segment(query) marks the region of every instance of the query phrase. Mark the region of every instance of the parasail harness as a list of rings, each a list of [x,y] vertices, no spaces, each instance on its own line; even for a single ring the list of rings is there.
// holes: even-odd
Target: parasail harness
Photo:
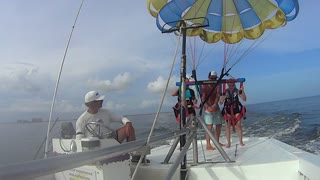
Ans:
[[[246,119],[246,109],[244,105],[239,101],[239,94],[243,93],[242,92],[240,89],[239,91],[236,87],[231,93],[230,89],[225,89],[225,85],[226,85],[224,82],[223,87],[223,94],[221,95],[227,95],[226,100],[225,98],[224,106],[221,112],[223,116],[226,121],[230,122],[233,128],[233,131],[235,131],[235,127],[236,123],[242,119]],[[243,85],[243,82],[240,82],[240,87],[244,86]]]

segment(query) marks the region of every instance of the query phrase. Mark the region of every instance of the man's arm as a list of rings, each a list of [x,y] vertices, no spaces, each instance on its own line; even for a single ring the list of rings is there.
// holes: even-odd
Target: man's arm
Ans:
[[[131,122],[128,118],[121,116],[119,116],[111,112],[109,112],[109,116],[111,121],[113,122],[117,122],[121,123],[125,125],[126,123]]]
[[[206,93],[207,90],[205,85],[202,85],[202,92],[201,96],[202,102],[204,102],[206,98],[207,94]],[[206,108],[208,107],[208,103],[206,102],[204,105],[205,109]]]
[[[216,97],[214,103],[217,107],[220,99],[220,93],[219,86],[216,86]]]
[[[219,88],[220,87],[216,86],[214,91],[216,91],[212,93],[215,93],[215,98],[212,105],[210,106],[209,111],[211,108],[211,111],[215,112],[219,110],[219,108],[218,104],[220,99],[220,95]]]
[[[171,96],[178,96],[178,93],[179,89],[178,88],[174,90],[171,94]]]
[[[122,117],[122,122],[123,124],[130,123],[132,122],[127,118],[125,117]]]
[[[84,121],[82,117],[82,115],[77,119],[76,124],[76,139],[80,139],[84,137]]]

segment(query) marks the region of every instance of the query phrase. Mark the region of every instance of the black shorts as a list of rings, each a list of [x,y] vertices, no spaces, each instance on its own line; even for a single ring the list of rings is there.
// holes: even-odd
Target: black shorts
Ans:
[[[189,107],[191,108],[188,108],[188,115],[193,114],[195,116],[196,116],[196,112],[194,108],[193,107]]]
[[[233,106],[233,114],[237,114],[241,112],[241,108],[240,110],[239,106],[235,106],[234,108]],[[227,114],[231,114],[231,109],[228,105],[226,108],[225,106]]]

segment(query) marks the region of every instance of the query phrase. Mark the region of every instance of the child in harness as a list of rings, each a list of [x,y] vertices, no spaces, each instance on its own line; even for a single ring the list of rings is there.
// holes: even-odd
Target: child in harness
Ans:
[[[229,84],[228,82],[228,88],[221,98],[219,103],[224,105],[222,112],[221,112],[226,122],[226,131],[227,143],[226,147],[229,148],[231,145],[230,136],[230,129],[232,125],[233,129],[234,132],[236,127],[239,139],[239,142],[241,146],[245,146],[242,140],[242,134],[241,119],[245,119],[246,117],[245,113],[247,109],[243,106],[239,100],[239,96],[243,101],[246,101],[246,97],[243,86],[238,89],[237,89],[235,84],[234,82],[230,82]]]
[[[188,87],[186,89],[186,117],[191,117],[196,116],[196,112],[195,109],[200,109],[198,108],[200,107],[196,106],[197,102],[194,91]],[[179,96],[180,92],[179,89],[177,89],[173,91],[171,95],[174,96],[178,96],[178,101],[173,108],[174,113],[176,118],[176,120],[179,124],[180,120],[180,105],[181,107],[180,94]]]
[[[195,104],[197,104],[197,100],[196,96],[195,91],[188,86],[186,86],[185,99],[186,97],[186,117],[189,118],[196,116],[196,110],[194,109],[201,109]],[[179,101],[172,107],[174,112],[175,116],[177,122],[180,123],[180,112],[181,108],[180,91],[180,87],[176,89],[170,94],[173,96],[178,96],[177,100]],[[187,79],[186,80],[188,81],[192,78],[187,75]]]

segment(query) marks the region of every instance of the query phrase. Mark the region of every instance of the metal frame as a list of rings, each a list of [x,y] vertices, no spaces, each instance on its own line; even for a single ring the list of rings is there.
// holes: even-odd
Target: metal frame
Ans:
[[[235,161],[232,161],[224,150],[219,143],[219,142],[216,141],[212,132],[210,131],[202,118],[197,116],[198,117],[192,117],[197,121],[193,123],[196,124],[198,123],[196,122],[200,122],[201,125],[204,129],[206,133],[208,133],[210,138],[213,142],[213,143],[217,148],[217,149],[220,153],[226,162],[230,163]],[[195,126],[194,128],[190,129],[192,130],[191,132],[195,134],[193,138],[193,160],[196,165],[198,162],[198,157],[197,134],[197,130]],[[164,164],[168,164],[173,154],[175,149],[178,144],[179,140],[178,136],[173,143],[163,163]],[[189,148],[190,145],[186,147]],[[212,163],[211,161],[210,163]]]
[[[41,176],[52,174],[66,170],[89,164],[101,160],[107,159],[116,156],[131,152],[139,149],[145,147],[146,143],[146,139],[142,139],[106,148],[104,148],[71,154],[69,154],[38,160],[24,162],[22,163],[5,166],[0,167],[0,179],[17,179],[22,180],[27,179],[27,180]],[[151,144],[163,141],[170,138],[174,137],[178,137],[184,134],[189,134],[191,129],[183,129],[183,130],[171,132],[169,133],[157,136],[151,137],[150,142]]]

